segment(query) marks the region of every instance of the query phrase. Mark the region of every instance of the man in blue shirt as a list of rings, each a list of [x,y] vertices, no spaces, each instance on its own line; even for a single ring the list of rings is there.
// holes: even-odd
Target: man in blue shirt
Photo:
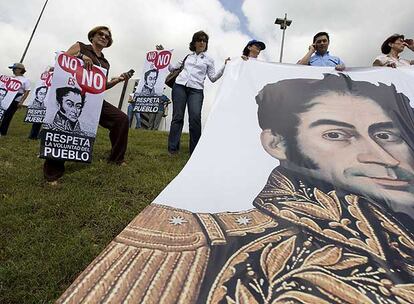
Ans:
[[[305,56],[297,62],[298,64],[314,66],[328,66],[335,67],[336,70],[341,71],[345,70],[345,65],[343,61],[338,57],[330,55],[328,49],[330,41],[328,33],[324,32],[318,32],[313,38],[313,44],[309,46],[309,49]]]

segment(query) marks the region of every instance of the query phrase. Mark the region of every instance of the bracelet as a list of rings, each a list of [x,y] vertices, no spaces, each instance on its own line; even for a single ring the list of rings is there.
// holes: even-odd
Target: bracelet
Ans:
[[[83,54],[81,53],[80,52],[78,56],[77,54],[77,58],[83,60]]]

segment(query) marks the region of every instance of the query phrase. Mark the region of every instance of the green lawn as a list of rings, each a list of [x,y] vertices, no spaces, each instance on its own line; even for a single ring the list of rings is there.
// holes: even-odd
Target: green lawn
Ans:
[[[0,138],[0,303],[50,303],[57,299],[76,277],[135,216],[156,197],[159,192],[178,174],[188,159],[188,137],[185,133],[182,139],[184,146],[181,154],[171,157],[166,153],[167,133],[144,130],[130,130],[128,149],[126,159],[128,166],[122,167],[107,164],[105,160],[109,152],[110,146],[107,130],[100,128],[95,145],[92,165],[66,162],[66,173],[56,188],[45,184],[42,173],[43,160],[37,158],[40,142],[27,139],[31,125],[23,123],[24,110],[19,110],[14,118],[7,136]]]

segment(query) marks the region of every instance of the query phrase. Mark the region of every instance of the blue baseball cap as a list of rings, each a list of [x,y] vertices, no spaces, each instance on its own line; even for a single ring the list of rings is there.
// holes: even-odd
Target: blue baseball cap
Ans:
[[[24,70],[25,70],[25,66],[21,63],[15,63],[7,68],[11,69],[15,69],[18,68]]]
[[[263,50],[267,47],[266,46],[265,43],[262,42],[254,39],[250,41],[249,41],[246,46],[247,47],[253,45],[258,45],[262,51]]]

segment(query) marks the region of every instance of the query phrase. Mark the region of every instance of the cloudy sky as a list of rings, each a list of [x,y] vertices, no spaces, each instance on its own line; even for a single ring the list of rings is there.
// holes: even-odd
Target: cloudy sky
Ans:
[[[348,66],[363,66],[370,65],[374,57],[379,54],[379,47],[385,38],[394,33],[401,33],[414,38],[414,24],[412,0],[395,0],[392,5],[383,5],[373,0],[197,0],[118,0],[49,0],[43,17],[24,61],[28,71],[27,75],[33,82],[46,65],[52,64],[54,50],[65,50],[76,41],[88,42],[86,36],[89,29],[96,25],[109,25],[113,31],[114,45],[104,52],[111,64],[111,76],[133,68],[140,74],[145,53],[159,43],[175,50],[173,60],[184,57],[188,51],[188,44],[193,32],[203,29],[210,35],[209,52],[219,66],[227,56],[234,57],[239,56],[246,42],[252,38],[263,40],[267,45],[267,49],[261,54],[261,59],[269,61],[278,61],[281,41],[281,31],[274,23],[275,17],[283,17],[285,12],[293,22],[286,32],[284,62],[294,63],[305,54],[314,34],[319,31],[328,31],[331,36],[331,53],[341,57]],[[7,66],[13,62],[19,61],[42,6],[45,0],[14,0],[0,2],[0,34],[2,41],[0,48],[0,74],[9,73]],[[406,49],[404,57],[414,60],[414,53]],[[207,91],[207,99],[213,96]],[[216,91],[215,84],[211,91]]]

